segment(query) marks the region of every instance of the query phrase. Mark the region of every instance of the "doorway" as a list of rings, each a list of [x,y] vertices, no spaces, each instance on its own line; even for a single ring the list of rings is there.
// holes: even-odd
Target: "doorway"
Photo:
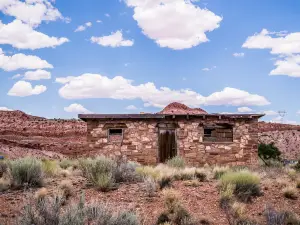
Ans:
[[[162,163],[176,156],[177,154],[176,144],[175,129],[159,129],[159,162]]]

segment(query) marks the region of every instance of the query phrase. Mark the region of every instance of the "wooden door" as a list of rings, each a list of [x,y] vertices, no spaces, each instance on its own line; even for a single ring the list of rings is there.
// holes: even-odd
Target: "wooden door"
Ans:
[[[159,132],[159,162],[163,163],[169,159],[175,157],[177,154],[176,146],[175,129],[160,129]]]

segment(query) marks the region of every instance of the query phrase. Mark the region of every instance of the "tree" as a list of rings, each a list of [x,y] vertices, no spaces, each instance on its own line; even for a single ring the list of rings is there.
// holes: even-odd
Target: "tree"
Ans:
[[[273,145],[275,144],[273,143],[268,144],[260,143],[258,149],[258,155],[262,160],[265,164],[269,166],[270,164],[266,161],[270,160],[281,161],[280,154],[281,156],[281,153],[277,147]]]

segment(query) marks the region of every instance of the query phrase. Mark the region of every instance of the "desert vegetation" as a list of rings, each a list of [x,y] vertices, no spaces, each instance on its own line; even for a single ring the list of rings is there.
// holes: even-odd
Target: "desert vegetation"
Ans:
[[[110,225],[161,224],[183,225],[210,224],[228,224],[233,225],[244,224],[291,225],[300,224],[298,216],[299,212],[300,173],[294,165],[284,167],[279,158],[272,160],[278,163],[261,164],[250,168],[238,166],[215,166],[191,167],[180,157],[172,158],[164,164],[153,166],[145,166],[120,158],[113,159],[102,156],[92,158],[55,160],[31,158],[27,158],[12,160],[7,159],[0,161],[0,206],[2,210],[0,214],[0,224],[33,224],[37,225],[44,224],[54,225],[69,224],[106,224]]]

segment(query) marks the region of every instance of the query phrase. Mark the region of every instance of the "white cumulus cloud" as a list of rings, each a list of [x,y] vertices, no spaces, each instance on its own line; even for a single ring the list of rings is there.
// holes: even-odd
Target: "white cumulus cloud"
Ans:
[[[43,70],[38,70],[34,71],[28,71],[24,74],[24,78],[22,79],[27,80],[38,80],[47,79],[51,79],[51,73],[47,71]]]
[[[35,26],[39,25],[42,21],[54,21],[60,19],[64,19],[64,18],[58,10],[54,7],[53,6],[50,1],[46,0],[27,0],[23,1],[17,0],[1,0],[0,3],[0,11],[7,15],[12,16],[19,20],[23,21],[23,22],[28,24],[31,26]],[[68,20],[68,18],[65,19]]]
[[[128,110],[137,110],[137,107],[133,105],[130,105],[125,108]]]
[[[74,32],[80,32],[86,30],[86,28],[93,26],[92,25],[92,23],[90,22],[88,22],[83,25],[78,26],[75,30]]]
[[[60,96],[67,99],[105,98],[120,99],[140,99],[148,106],[163,107],[174,101],[183,103],[193,107],[198,107],[201,105],[232,105],[236,106],[247,105],[267,105],[271,103],[264,97],[256,94],[252,94],[245,91],[234,88],[227,87],[219,92],[215,92],[208,96],[204,96],[194,91],[187,89],[173,90],[167,87],[163,87],[157,88],[154,83],[149,82],[147,83],[137,85],[133,85],[133,81],[127,79],[121,76],[117,76],[113,78],[109,78],[98,74],[83,74],[83,75],[76,77],[57,78],[56,82],[63,84],[63,86],[59,91]]]
[[[64,111],[71,113],[75,113],[86,114],[92,113],[92,112],[88,110],[80,104],[74,103],[68,106],[69,107],[64,107]]]
[[[250,49],[269,49],[271,54],[277,55],[278,58],[276,59],[274,65],[277,67],[271,71],[269,75],[284,75],[292,77],[300,77],[300,32],[290,33],[285,32],[287,31],[275,32],[271,32],[264,28],[260,33],[257,33],[252,36],[248,37],[242,47]]]
[[[126,5],[135,9],[133,17],[137,22],[143,33],[151,39],[152,39],[161,47],[166,47],[177,50],[186,49],[191,48],[205,42],[209,41],[205,33],[217,29],[223,19],[207,9],[202,9],[198,6],[194,4],[192,0],[125,0]]]
[[[278,115],[278,112],[276,112],[272,110],[264,110],[266,111],[261,112],[267,116]]]
[[[253,110],[251,108],[247,107],[239,107],[238,110],[238,112],[242,113],[246,113],[253,112]]]
[[[0,107],[0,111],[13,111],[13,110],[6,107]]]
[[[119,30],[107,36],[97,37],[93,36],[91,37],[91,41],[92,43],[96,43],[103,46],[108,47],[126,47],[133,46],[134,42],[133,40],[127,40],[123,38],[123,36],[122,31]]]
[[[37,31],[33,29],[30,25],[26,24],[19,20],[15,20],[7,24],[3,24],[0,19],[0,44],[7,44],[11,45],[16,48],[21,49],[29,49],[34,50],[36,49],[52,47],[53,48],[69,41],[66,37],[59,38],[55,37],[51,37],[43,33]]]
[[[238,58],[242,58],[246,55],[245,54],[241,52],[242,53],[233,53],[233,56]]]
[[[46,61],[36,56],[31,55],[27,55],[20,53],[11,56],[7,56],[3,54],[0,53],[0,68],[6,71],[11,71],[21,69],[38,69],[49,68],[53,68],[53,66]]]
[[[13,96],[24,97],[34,95],[38,95],[46,91],[47,90],[46,86],[42,85],[37,85],[33,87],[31,84],[31,83],[24,81],[20,81],[16,82],[10,90],[9,89],[8,95]]]

